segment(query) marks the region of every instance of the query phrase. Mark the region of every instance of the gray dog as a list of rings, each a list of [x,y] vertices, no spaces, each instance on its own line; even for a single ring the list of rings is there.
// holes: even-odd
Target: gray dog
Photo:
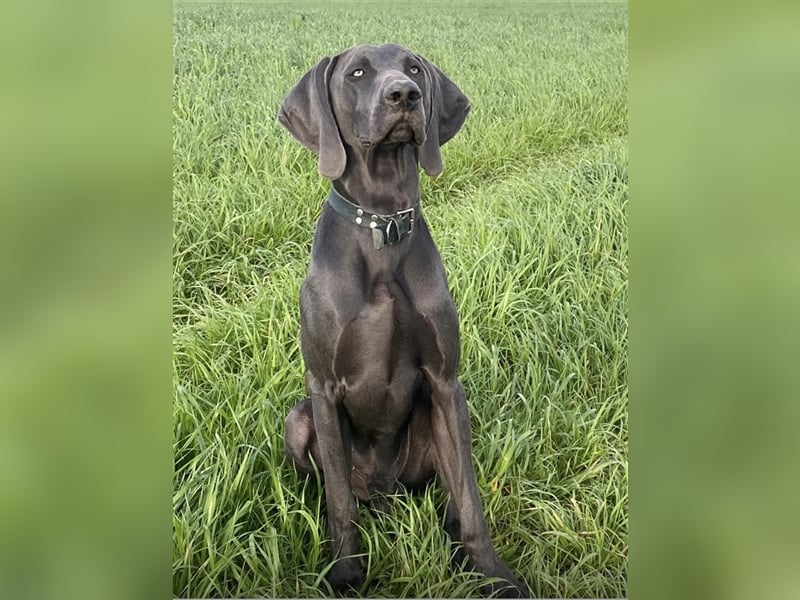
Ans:
[[[302,144],[319,157],[319,172],[333,183],[316,228],[309,271],[301,289],[301,345],[306,368],[306,386],[310,398],[298,403],[286,418],[285,453],[300,473],[312,473],[315,464],[322,468],[334,564],[327,579],[338,594],[363,585],[363,567],[359,557],[356,498],[366,502],[395,491],[398,482],[411,489],[422,487],[438,473],[450,495],[444,526],[457,548],[453,561],[503,582],[485,586],[482,592],[510,597],[529,597],[529,591],[500,560],[490,538],[472,465],[470,423],[464,390],[457,376],[460,354],[459,325],[442,262],[420,210],[418,167],[435,177],[443,171],[440,147],[458,133],[470,109],[470,102],[457,86],[430,62],[398,45],[362,45],[321,61],[301,78],[282,103],[277,120]]]

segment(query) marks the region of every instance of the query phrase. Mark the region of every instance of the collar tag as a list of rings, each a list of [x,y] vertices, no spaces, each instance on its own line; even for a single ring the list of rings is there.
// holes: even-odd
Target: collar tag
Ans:
[[[384,235],[382,230],[376,227],[372,229],[372,233],[374,248],[379,251],[384,245]]]

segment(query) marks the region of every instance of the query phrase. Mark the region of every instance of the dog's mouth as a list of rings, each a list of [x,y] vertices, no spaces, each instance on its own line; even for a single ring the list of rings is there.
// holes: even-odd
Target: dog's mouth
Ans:
[[[413,140],[415,136],[414,128],[406,121],[402,121],[392,127],[385,138],[387,142],[394,143],[409,142]]]
[[[374,136],[365,137],[359,137],[362,147],[367,148],[380,144],[395,144],[412,143],[419,146],[425,141],[425,131],[423,125],[424,121],[420,114],[412,113],[413,114],[403,115],[392,123],[381,132]]]
[[[394,145],[410,143],[420,147],[425,140],[425,113],[420,107],[407,111],[388,112],[380,111],[375,114],[365,123],[366,127],[356,136],[361,147],[367,149],[380,145]]]

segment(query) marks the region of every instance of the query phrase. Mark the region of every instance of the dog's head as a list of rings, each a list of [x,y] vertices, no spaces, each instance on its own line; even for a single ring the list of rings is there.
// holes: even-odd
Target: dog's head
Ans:
[[[353,47],[336,56],[324,58],[301,78],[284,99],[278,114],[278,120],[300,143],[319,156],[319,172],[332,180],[338,179],[345,170],[347,158],[345,144],[355,149],[385,144],[414,144],[418,149],[418,161],[430,176],[438,176],[443,170],[440,147],[455,135],[463,124],[470,109],[470,101],[454,83],[429,61],[398,45],[387,44],[380,46],[364,45]]]

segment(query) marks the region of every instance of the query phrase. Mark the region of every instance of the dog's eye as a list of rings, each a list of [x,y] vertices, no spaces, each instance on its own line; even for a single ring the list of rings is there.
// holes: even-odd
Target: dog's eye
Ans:
[[[418,74],[420,70],[418,66],[414,65],[410,67],[409,71],[413,74]]]
[[[360,77],[364,75],[364,70],[362,69],[356,69],[350,74],[354,77]]]

